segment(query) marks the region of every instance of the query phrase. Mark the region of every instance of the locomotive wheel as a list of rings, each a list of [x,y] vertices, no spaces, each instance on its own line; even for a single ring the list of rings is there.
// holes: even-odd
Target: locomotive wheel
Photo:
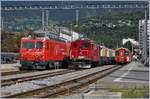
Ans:
[[[19,69],[20,71],[25,69],[21,66]]]
[[[54,67],[53,63],[49,62],[47,66],[46,65],[46,69],[49,69]]]
[[[53,63],[54,65],[52,66],[56,69],[60,68],[61,66],[61,62],[57,61]]]
[[[21,67],[19,67],[19,70],[27,70],[29,69],[25,66],[27,65],[21,65]]]

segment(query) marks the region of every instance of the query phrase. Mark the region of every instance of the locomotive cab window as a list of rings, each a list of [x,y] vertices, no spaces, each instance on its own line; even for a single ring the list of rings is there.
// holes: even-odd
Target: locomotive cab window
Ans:
[[[77,44],[75,43],[73,43],[73,47],[76,48],[77,48]]]
[[[81,48],[89,48],[89,43],[82,43],[80,47]]]
[[[125,55],[129,55],[129,51],[128,53],[126,50]]]
[[[38,49],[42,49],[43,46],[43,42],[37,42],[36,47]]]
[[[46,49],[49,49],[49,45],[47,41],[46,44]]]
[[[22,48],[31,49],[35,48],[35,43],[33,42],[23,42],[22,47]]]
[[[115,53],[117,57],[119,54],[119,52],[117,51]]]

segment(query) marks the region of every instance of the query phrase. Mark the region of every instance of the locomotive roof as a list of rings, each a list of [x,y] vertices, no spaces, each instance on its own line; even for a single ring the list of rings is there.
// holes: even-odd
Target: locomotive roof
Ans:
[[[30,37],[24,37],[21,39],[25,40],[29,40],[27,39],[32,40],[36,40],[34,39],[41,40],[45,39],[49,40],[49,38],[47,37],[34,37],[28,36]]]
[[[80,41],[85,41],[97,44],[94,42],[94,41],[88,38],[81,38],[76,40],[73,42]]]
[[[118,48],[115,50],[124,50],[129,51],[129,49],[121,47],[122,48]]]
[[[67,42],[66,41],[59,39],[50,38],[46,36],[47,37],[33,37],[29,36],[27,37],[23,37],[22,40],[45,40],[43,39],[47,40],[51,40],[63,42]]]

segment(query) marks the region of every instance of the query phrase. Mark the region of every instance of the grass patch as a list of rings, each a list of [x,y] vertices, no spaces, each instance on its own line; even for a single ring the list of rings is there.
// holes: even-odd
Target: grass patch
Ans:
[[[109,90],[112,92],[122,92],[122,98],[144,98],[149,95],[149,87],[147,86],[139,86],[141,87],[137,86],[139,87],[135,86],[128,88],[123,88],[115,86],[114,86]]]

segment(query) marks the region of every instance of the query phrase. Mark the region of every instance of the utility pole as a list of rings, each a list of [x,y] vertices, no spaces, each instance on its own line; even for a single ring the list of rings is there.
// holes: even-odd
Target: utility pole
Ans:
[[[48,27],[49,23],[48,25],[49,17],[49,12],[50,11],[46,10],[46,25],[47,29]]]
[[[134,54],[134,50],[133,45],[131,42],[132,52],[132,56]]]
[[[92,40],[94,40],[96,34],[97,33],[93,32]]]
[[[78,26],[79,14],[79,10],[77,8],[76,10],[76,26]]]
[[[150,0],[149,0],[148,5],[149,9],[148,10],[149,17],[148,18],[149,21],[148,26],[148,33],[147,34],[149,35],[148,42],[148,52],[150,52]],[[150,58],[148,53],[148,61],[150,60],[149,58]],[[150,65],[150,61],[149,64],[147,65]]]
[[[150,53],[150,47],[149,49],[150,45],[150,25],[148,28],[149,32],[148,30],[149,38],[148,44],[149,42],[148,46],[148,50]],[[149,0],[148,4],[149,2],[149,7],[148,5],[149,9],[149,13],[148,11],[149,16],[148,21],[149,19],[149,26],[150,24],[150,0]],[[148,57],[148,62],[150,59],[149,58],[149,54]],[[147,65],[150,65],[150,61],[149,64]]]
[[[146,63],[147,59],[147,2],[145,5],[145,19],[144,24],[145,22],[144,27],[144,41],[143,39],[144,47],[143,45],[144,49],[143,47],[144,53],[144,59]]]
[[[45,18],[43,17],[45,17],[44,13],[45,14],[43,10],[42,12],[42,27],[44,31],[45,29]]]
[[[3,18],[1,18],[1,30],[3,30]]]
[[[71,36],[71,42],[73,39],[73,35],[72,28],[72,24],[70,24],[70,28]]]
[[[117,43],[117,47],[115,48],[118,48],[118,41]]]

